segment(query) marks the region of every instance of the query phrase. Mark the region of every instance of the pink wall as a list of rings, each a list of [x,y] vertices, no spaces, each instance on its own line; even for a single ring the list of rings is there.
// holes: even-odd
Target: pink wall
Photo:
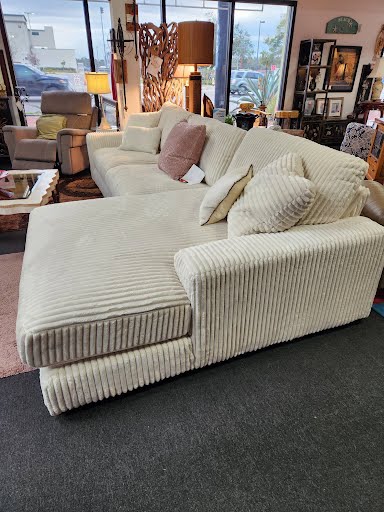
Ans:
[[[355,100],[363,63],[368,65],[372,60],[375,41],[381,26],[384,22],[384,0],[298,0],[296,18],[289,70],[285,102],[285,109],[291,109],[292,105],[300,40],[314,38],[336,38],[338,44],[344,45],[363,46],[353,92],[349,93],[330,93],[330,97],[344,97],[343,117],[352,112]],[[341,15],[353,17],[361,25],[360,32],[354,35],[330,34],[325,33],[326,23],[333,18]]]

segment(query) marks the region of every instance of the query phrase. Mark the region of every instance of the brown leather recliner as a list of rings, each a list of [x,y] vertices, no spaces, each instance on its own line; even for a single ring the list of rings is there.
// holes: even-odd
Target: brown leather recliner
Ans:
[[[4,138],[7,145],[12,164],[12,168],[21,170],[54,168],[57,163],[62,173],[68,175],[75,174],[84,170],[89,167],[89,162],[86,143],[86,134],[97,125],[97,108],[92,106],[89,93],[65,91],[42,92],[41,103],[41,114],[55,114],[64,115],[67,119],[67,127],[59,131],[56,140],[38,139],[36,127],[12,126],[7,125],[3,127]]]

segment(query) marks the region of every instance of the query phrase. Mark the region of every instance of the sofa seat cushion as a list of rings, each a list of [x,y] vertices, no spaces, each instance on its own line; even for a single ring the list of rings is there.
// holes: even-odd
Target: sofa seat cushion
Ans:
[[[95,151],[93,158],[94,158],[94,163],[100,172],[105,172],[114,167],[125,164],[136,163],[144,163],[148,164],[157,163],[159,155],[150,154],[138,151],[125,151],[118,148],[102,148]]]
[[[205,192],[209,187],[203,183],[195,185],[190,185],[174,180],[164,172],[158,168],[157,164],[133,164],[115,167],[109,170],[106,174],[104,179],[111,196],[124,195],[132,195],[149,194],[170,191],[189,191],[193,189],[204,189]]]
[[[351,204],[358,200],[360,187],[368,166],[363,160],[305,139],[263,128],[252,128],[245,136],[232,161],[229,169],[236,168],[243,165],[253,165],[254,173],[258,172],[271,162],[287,153],[296,153],[301,156],[304,170],[304,177],[313,182],[316,187],[316,197],[311,207],[298,224],[317,224],[330,223],[340,219]]]
[[[157,343],[187,335],[191,326],[191,306],[185,291],[178,278],[174,268],[174,255],[181,248],[225,238],[227,234],[226,222],[200,227],[197,214],[205,190],[191,190],[187,195],[174,192],[154,194],[150,196],[132,196],[109,198],[51,205],[34,210],[30,217],[21,281],[17,328],[18,349],[22,360],[33,366],[48,366]]]

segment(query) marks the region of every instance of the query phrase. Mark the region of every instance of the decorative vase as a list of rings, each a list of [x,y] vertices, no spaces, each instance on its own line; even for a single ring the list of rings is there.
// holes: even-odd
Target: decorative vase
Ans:
[[[249,112],[245,113],[240,112],[234,116],[236,120],[236,126],[242,129],[247,131],[251,129],[253,126],[254,122],[256,118],[256,115]]]

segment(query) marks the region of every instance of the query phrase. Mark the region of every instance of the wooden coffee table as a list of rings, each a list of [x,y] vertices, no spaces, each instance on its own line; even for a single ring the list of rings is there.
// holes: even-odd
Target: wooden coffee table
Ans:
[[[8,176],[17,180],[21,180],[25,183],[30,183],[31,192],[29,196],[25,198],[15,199],[8,199],[0,193],[0,215],[12,215],[17,214],[30,213],[35,207],[46,205],[52,197],[54,202],[58,202],[58,196],[57,187],[59,180],[59,171],[55,169],[49,169],[45,170],[31,170],[25,171],[19,170],[9,171]]]

